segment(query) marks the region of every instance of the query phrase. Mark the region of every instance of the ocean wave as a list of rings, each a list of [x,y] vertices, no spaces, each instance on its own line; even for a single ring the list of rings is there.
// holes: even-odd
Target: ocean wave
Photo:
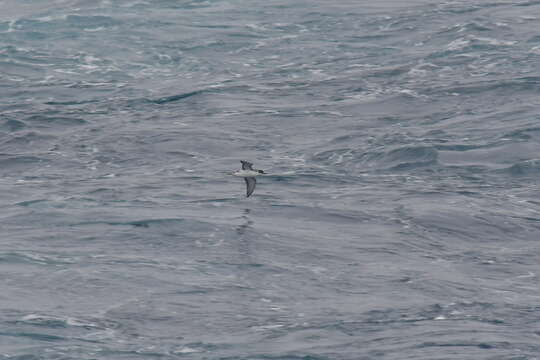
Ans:
[[[0,154],[0,166],[3,171],[19,171],[33,167],[37,165],[44,165],[51,160],[41,157],[28,155],[10,155]]]
[[[64,265],[76,263],[74,259],[66,256],[61,256],[54,254],[41,253],[33,252],[11,252],[0,252],[0,262],[8,264],[25,263],[29,263],[33,264],[46,266],[47,265]]]
[[[314,160],[345,167],[361,168],[365,171],[380,170],[405,171],[420,167],[436,166],[438,162],[438,152],[434,147],[428,146],[404,146],[386,151],[372,151],[362,152],[358,150],[346,149],[330,150],[315,154]]]
[[[540,174],[540,159],[532,159],[530,160],[526,160],[512,165],[504,170],[507,173],[514,176],[535,176]]]
[[[34,115],[25,119],[28,125],[34,127],[44,127],[57,129],[66,126],[73,126],[82,125],[87,123],[87,121],[81,118],[72,117],[52,116],[38,115]]]

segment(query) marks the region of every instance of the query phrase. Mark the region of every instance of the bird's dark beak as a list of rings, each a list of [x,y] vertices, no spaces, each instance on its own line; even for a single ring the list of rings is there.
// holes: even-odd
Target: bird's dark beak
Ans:
[[[258,171],[260,174],[264,174],[266,173],[262,170],[258,170]]]

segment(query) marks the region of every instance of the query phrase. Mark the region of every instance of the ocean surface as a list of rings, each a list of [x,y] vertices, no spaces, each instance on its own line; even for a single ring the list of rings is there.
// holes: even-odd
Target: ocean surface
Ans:
[[[39,359],[382,360],[529,360],[540,357],[540,0],[381,1],[267,0],[1,0],[0,15],[0,359],[35,360]],[[246,199],[244,180],[229,175],[239,168],[242,159],[269,173],[259,178],[254,194]]]

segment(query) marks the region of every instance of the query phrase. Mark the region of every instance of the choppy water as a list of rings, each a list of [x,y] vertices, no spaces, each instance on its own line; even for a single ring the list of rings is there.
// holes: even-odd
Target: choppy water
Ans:
[[[540,2],[534,0],[412,1],[158,0],[154,1],[0,0],[0,359],[466,359],[536,359],[540,357],[540,206],[538,180],[540,173]],[[242,158],[271,173],[260,180],[253,196],[246,200],[244,181],[226,174],[239,168]]]

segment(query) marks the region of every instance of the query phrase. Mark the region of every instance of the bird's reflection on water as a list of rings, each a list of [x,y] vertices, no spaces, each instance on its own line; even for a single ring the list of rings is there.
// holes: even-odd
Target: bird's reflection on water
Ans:
[[[244,209],[243,214],[241,217],[243,219],[243,223],[236,227],[236,232],[240,235],[244,235],[246,231],[247,230],[252,226],[253,222],[249,217],[250,211],[252,210],[248,209]]]
[[[254,233],[250,231],[253,227],[254,221],[251,220],[250,215],[251,209],[244,209],[241,216],[242,223],[235,228],[238,238],[237,242],[238,246],[238,253],[241,257],[241,262],[245,264],[250,264],[254,262],[253,257],[252,251],[253,241],[254,239],[250,234]]]

